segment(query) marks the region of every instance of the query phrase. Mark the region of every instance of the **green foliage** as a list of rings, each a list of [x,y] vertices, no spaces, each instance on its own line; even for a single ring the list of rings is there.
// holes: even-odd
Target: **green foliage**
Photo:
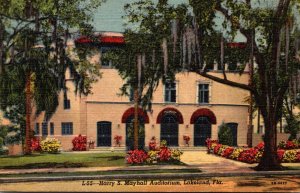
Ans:
[[[224,123],[223,123],[219,126],[218,139],[220,144],[229,145],[227,146],[232,146],[233,144],[233,137],[231,129]]]
[[[4,112],[6,117],[11,118],[13,123],[18,123],[22,129],[24,125],[25,107],[25,89],[26,75],[31,74],[32,96],[35,102],[38,114],[45,110],[45,119],[49,119],[55,111],[58,104],[58,93],[63,90],[66,94],[67,88],[65,83],[66,79],[65,75],[67,69],[70,69],[70,74],[75,85],[75,92],[81,94],[88,95],[91,91],[91,84],[97,81],[99,75],[99,71],[97,66],[87,62],[86,58],[91,52],[89,48],[75,49],[74,51],[84,50],[84,53],[75,58],[76,52],[71,53],[66,51],[67,43],[71,36],[74,37],[70,30],[77,30],[84,35],[92,33],[92,26],[88,23],[92,18],[93,10],[101,4],[102,0],[95,0],[85,1],[81,0],[69,1],[46,0],[38,1],[29,1],[22,0],[18,1],[7,1],[0,5],[0,24],[1,28],[0,33],[0,52],[2,53],[0,61],[0,91],[0,107]]]

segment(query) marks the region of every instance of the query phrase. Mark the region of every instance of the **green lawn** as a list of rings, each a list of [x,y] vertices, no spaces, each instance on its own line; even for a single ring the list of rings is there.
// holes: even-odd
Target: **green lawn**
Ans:
[[[38,154],[19,156],[0,156],[0,169],[15,169],[36,168],[57,168],[80,167],[99,167],[122,166],[126,166],[125,159],[125,153],[120,153],[114,152],[112,153],[71,153],[49,154]]]
[[[105,175],[109,175],[128,174],[153,174],[172,173],[200,173],[201,171],[202,170],[190,168],[192,169],[164,169],[144,170],[123,170],[107,171],[103,171],[83,172],[57,172],[49,173],[51,172],[45,173],[41,173],[21,174],[0,174],[0,178],[3,177],[41,177],[45,176],[49,177],[49,176],[53,177],[64,176],[86,176]]]

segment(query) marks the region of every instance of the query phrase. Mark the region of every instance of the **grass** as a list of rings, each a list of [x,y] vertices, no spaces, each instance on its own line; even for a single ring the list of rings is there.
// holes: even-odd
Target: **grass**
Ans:
[[[108,167],[129,166],[126,164],[125,157],[126,153],[118,152],[111,152],[107,153],[71,153],[49,154],[39,154],[16,156],[0,156],[0,169],[28,169],[49,168],[68,168],[91,167]],[[174,162],[151,164],[135,164],[138,165],[186,165],[182,162],[178,161]]]
[[[199,173],[202,171],[198,169],[155,169],[153,170],[121,170],[107,171],[103,171],[83,172],[56,172],[40,173],[20,174],[2,174],[1,173],[0,178],[7,177],[41,177],[45,176],[49,177],[72,176],[91,176],[102,175],[106,175],[131,174],[154,174],[173,173]]]
[[[26,169],[47,168],[61,168],[84,167],[101,167],[122,166],[126,166],[125,159],[125,153],[119,153],[115,152],[113,153],[75,153],[69,154],[71,153],[49,154],[38,154],[18,156],[0,156],[0,169]]]

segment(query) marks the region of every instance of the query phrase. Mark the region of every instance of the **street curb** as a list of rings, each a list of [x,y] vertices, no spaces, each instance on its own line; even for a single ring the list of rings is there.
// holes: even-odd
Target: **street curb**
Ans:
[[[204,178],[213,177],[231,177],[252,176],[256,176],[291,175],[299,175],[300,178],[300,171],[298,170],[296,171],[288,171],[290,172],[282,171],[266,171],[246,173],[203,173],[193,174],[189,173],[171,174],[166,173],[164,174],[132,174],[110,175],[105,175],[83,176],[70,176],[48,177],[24,177],[0,178],[0,183],[8,183],[31,182],[40,182],[59,181],[63,181],[86,180],[129,180],[136,179],[134,180],[157,179],[163,179],[161,180],[170,179],[182,179],[201,178],[206,177]]]

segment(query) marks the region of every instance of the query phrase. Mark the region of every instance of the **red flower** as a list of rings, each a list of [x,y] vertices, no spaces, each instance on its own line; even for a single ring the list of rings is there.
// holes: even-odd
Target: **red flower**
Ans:
[[[233,147],[228,147],[222,152],[221,156],[224,157],[228,158],[232,153],[234,149]]]
[[[72,140],[73,147],[73,151],[86,151],[87,141],[87,140],[86,136],[83,136],[80,134]]]
[[[286,151],[282,149],[278,149],[277,152],[277,156],[279,161],[281,162],[283,158],[285,152]]]
[[[136,149],[132,151],[128,151],[128,156],[126,157],[127,163],[132,164],[137,164],[144,163],[148,157],[148,155],[144,150],[140,150]]]
[[[165,147],[162,147],[158,153],[159,160],[162,161],[166,161],[170,160],[171,156],[171,152],[169,148]]]
[[[258,152],[258,150],[253,148],[252,148],[245,150],[242,152],[241,153],[239,156],[238,160],[243,162],[250,163],[254,163],[255,161],[256,155]]]
[[[259,151],[263,151],[264,149],[264,142],[259,143],[257,146],[253,147]]]
[[[31,141],[31,148],[30,146],[31,150],[32,151],[41,151],[40,140],[37,138],[32,138]]]
[[[116,144],[120,144],[121,139],[122,141],[122,136],[116,135],[114,138],[114,139],[116,143]]]
[[[217,144],[214,148],[213,152],[214,150],[214,154],[218,154],[218,152],[220,148],[222,145],[223,144]]]

